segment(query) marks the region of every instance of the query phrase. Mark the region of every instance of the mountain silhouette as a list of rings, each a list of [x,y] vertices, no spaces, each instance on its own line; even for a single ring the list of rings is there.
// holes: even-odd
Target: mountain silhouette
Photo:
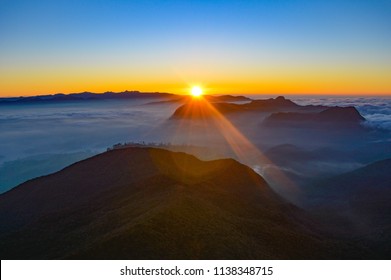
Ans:
[[[386,209],[391,212],[391,206],[389,206],[388,201],[385,206],[380,202],[385,202],[391,199],[391,159],[387,159],[372,163],[368,165],[350,172],[349,172],[320,181],[314,188],[317,193],[329,198],[345,200],[349,200],[349,207],[354,205],[358,206],[357,210],[365,208],[371,204],[373,210],[377,209],[382,212]],[[352,201],[367,201],[364,203],[357,203]],[[387,215],[388,219],[391,224],[391,216]],[[371,212],[365,211],[369,214]],[[370,204],[369,201],[373,201]]]
[[[296,259],[343,258],[352,253],[351,245],[330,239],[320,231],[318,225],[312,221],[305,212],[286,202],[273,192],[263,178],[246,166],[231,159],[201,161],[191,155],[154,148],[126,148],[109,151],[74,164],[56,173],[28,181],[0,196],[0,255],[2,259],[216,259]],[[354,254],[355,258],[360,258],[360,254]]]
[[[193,101],[198,101],[199,104],[200,102],[201,101],[207,101],[213,103],[220,103],[222,102],[229,104],[232,102],[236,102],[251,101],[252,99],[244,96],[222,95],[203,95],[201,99],[196,99],[192,96],[186,95],[173,95],[173,97],[165,99],[166,100],[161,101],[157,101],[149,102],[148,105],[157,105],[175,103],[185,104],[190,103],[196,103]]]
[[[153,101],[149,104],[160,104],[168,102],[187,102],[194,97],[187,95],[179,95],[170,93],[154,92],[127,91],[119,92],[113,92],[109,91],[109,92],[100,93],[86,92],[65,94],[61,93],[47,95],[43,95],[20,97],[0,98],[0,105],[19,103],[33,103],[71,101],[101,100],[124,99],[164,99],[164,101]],[[217,96],[211,95],[206,95],[202,97],[211,102],[226,102],[249,101],[252,99],[243,96],[221,95]]]
[[[366,243],[366,246],[371,246],[373,250],[378,252],[378,256],[388,258],[391,256],[391,181],[391,159],[385,159],[368,165],[350,172],[319,181],[315,183],[310,191],[310,198],[317,200],[312,207],[319,208],[328,209],[327,214],[330,218],[330,226],[338,226],[342,228],[339,224],[341,219],[348,230],[348,234],[358,236],[358,239]]]
[[[334,125],[357,125],[366,119],[357,111],[356,107],[330,107],[320,112],[314,113],[288,112],[280,112],[271,114],[264,122],[265,125],[288,124],[327,124],[331,123]]]
[[[282,96],[279,96],[275,98],[253,100],[250,102],[241,104],[222,102],[226,100],[214,100],[214,103],[207,99],[190,100],[176,109],[171,118],[174,119],[190,118],[194,119],[201,118],[207,118],[216,116],[216,111],[222,114],[245,113],[261,113],[296,112],[306,112],[311,113],[316,112],[318,113],[330,107],[310,105],[301,106]]]
[[[152,92],[126,91],[122,92],[113,92],[98,93],[87,92],[66,94],[60,93],[48,95],[42,95],[22,97],[0,98],[0,104],[28,103],[56,102],[67,101],[75,101],[96,100],[119,99],[133,99],[146,98],[150,99],[159,98],[174,98],[178,95],[168,93]]]

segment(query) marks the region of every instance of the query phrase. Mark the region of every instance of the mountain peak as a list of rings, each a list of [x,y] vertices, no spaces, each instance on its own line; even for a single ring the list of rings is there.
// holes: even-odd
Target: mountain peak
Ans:
[[[238,259],[324,257],[333,252],[327,248],[314,236],[313,230],[305,230],[309,226],[307,217],[298,209],[283,200],[272,191],[264,180],[251,169],[231,159],[201,161],[191,155],[153,148],[128,148],[109,151],[74,164],[56,173],[29,181],[0,196],[0,254],[2,258],[23,259],[50,259],[54,258],[99,259]]]
[[[356,126],[366,119],[359,113],[355,107],[330,107],[319,112],[280,112],[272,113],[269,117],[265,119],[264,124],[269,125],[285,124],[308,125],[308,124],[315,125],[329,124],[347,126]]]

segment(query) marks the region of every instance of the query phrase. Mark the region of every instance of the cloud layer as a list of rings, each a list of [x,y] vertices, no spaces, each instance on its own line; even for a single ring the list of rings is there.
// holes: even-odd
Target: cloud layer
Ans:
[[[160,125],[169,117],[173,109],[168,105],[159,107],[143,105],[136,101],[81,102],[50,104],[27,104],[8,106],[1,106],[0,111],[0,162],[8,161],[35,155],[51,153],[67,153],[87,150],[96,151],[102,151],[118,142],[131,141],[155,141],[161,139],[155,139]]]
[[[235,147],[240,149],[242,143],[233,143],[233,149],[219,131],[208,126],[186,122],[169,122],[168,120],[179,104],[164,103],[157,105],[145,105],[140,101],[95,101],[37,104],[6,105],[0,107],[0,187],[9,187],[24,180],[55,171],[53,167],[61,168],[76,159],[71,155],[92,154],[103,151],[117,142],[171,142],[175,144],[191,144],[211,148],[224,157],[235,157]],[[294,130],[268,132],[259,128],[259,119],[250,116],[233,124],[237,129],[245,132],[251,142],[261,150],[265,147],[288,143],[298,145],[327,147],[341,145],[345,148],[356,148],[368,152],[370,157],[364,155],[366,161],[376,160],[384,155],[389,144],[375,135],[371,140],[370,148],[354,147],[368,140],[364,139],[359,143],[349,142],[344,138],[331,141],[335,135],[318,135],[310,141],[306,133],[301,134]],[[301,105],[355,106],[367,120],[366,125],[376,128],[382,128],[383,135],[391,135],[391,98],[333,97],[288,97]],[[310,163],[306,162],[302,165],[307,169],[295,169],[291,166],[277,166],[284,172],[295,178],[317,173],[318,171],[343,172],[356,168],[360,165],[352,160],[331,162],[318,160]],[[276,170],[265,165],[263,171],[268,170],[269,177],[258,168],[256,170],[270,179],[271,170]],[[48,157],[55,163],[48,165]],[[355,142],[360,136],[353,135]],[[226,136],[231,139],[231,130]],[[12,175],[13,170],[21,171]],[[384,142],[371,143],[376,140]],[[47,156],[42,160],[42,154]],[[252,166],[254,164],[243,162]]]
[[[292,100],[301,105],[307,105],[311,104],[316,105],[341,106],[352,106],[356,107],[361,114],[367,119],[366,125],[373,127],[391,130],[391,97],[331,97],[293,97]]]

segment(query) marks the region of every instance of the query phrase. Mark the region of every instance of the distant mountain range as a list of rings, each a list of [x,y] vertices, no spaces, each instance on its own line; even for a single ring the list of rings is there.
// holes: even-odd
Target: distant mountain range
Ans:
[[[280,97],[261,100],[253,100],[250,102],[242,104],[220,103],[214,103],[213,108],[222,114],[229,114],[242,112],[271,112],[285,110],[290,110],[297,109],[302,107],[287,99],[281,96]],[[204,99],[193,99],[188,102],[177,109],[172,116],[173,119],[185,118],[189,118],[196,119],[215,116],[214,110],[207,106]],[[315,108],[312,105],[311,108]]]
[[[308,214],[283,200],[271,190],[263,178],[246,166],[231,159],[201,161],[191,155],[153,148],[128,148],[109,151],[72,165],[56,173],[26,182],[0,196],[0,255],[2,259],[234,259],[294,259],[367,258],[366,250],[352,243],[331,238],[324,234]]]
[[[272,114],[264,121],[264,125],[273,124],[315,123],[340,122],[347,124],[359,123],[365,120],[354,107],[333,107],[308,105],[304,106],[299,105],[288,99],[282,96],[274,98],[266,99],[253,100],[244,96],[240,96],[222,95],[218,96],[206,95],[199,99],[195,99],[187,95],[179,95],[167,93],[153,92],[125,91],[123,92],[113,92],[97,93],[87,92],[67,94],[60,93],[51,95],[43,95],[23,97],[0,98],[0,104],[40,103],[70,101],[100,100],[121,99],[165,99],[163,100],[150,102],[149,104],[161,104],[167,102],[176,102],[183,103],[173,114],[171,119],[184,119],[188,118],[195,119],[215,117],[216,111],[222,114],[261,112]],[[250,101],[243,104],[234,103],[234,102]],[[205,103],[213,104],[213,109],[209,106]]]
[[[176,95],[168,93],[150,92],[128,91],[122,92],[112,92],[96,93],[88,92],[65,94],[61,93],[49,95],[44,95],[21,97],[4,98],[0,98],[0,104],[20,103],[37,102],[50,102],[86,100],[94,100],[117,99],[122,99],[145,98],[172,98]]]
[[[353,107],[339,107],[317,106],[311,105],[301,106],[282,96],[260,100],[253,100],[250,102],[242,104],[228,103],[214,103],[211,105],[204,100],[193,100],[179,107],[173,114],[171,119],[191,119],[195,120],[216,117],[216,111],[221,114],[225,115],[239,113],[267,113],[268,115],[263,123],[264,125],[303,124],[309,124],[314,123],[318,124],[333,123],[337,123],[345,125],[359,124],[366,119]]]
[[[359,124],[366,119],[358,112],[356,108],[352,107],[330,107],[319,112],[313,113],[291,112],[280,112],[271,114],[264,122],[264,124],[269,125],[273,125],[277,124],[281,125],[283,123],[287,125],[298,124],[310,124],[321,125],[326,123],[330,123],[342,125],[346,125]]]
[[[156,101],[157,104],[164,102],[186,102],[193,97],[186,95],[179,95],[170,93],[152,92],[125,91],[123,92],[112,92],[96,93],[88,92],[65,94],[61,93],[49,95],[43,95],[20,97],[0,98],[0,104],[8,104],[44,102],[78,101],[91,100],[127,99],[166,99],[166,101]],[[221,95],[218,96],[206,95],[203,97],[210,102],[224,102],[247,101],[252,99],[243,96]]]

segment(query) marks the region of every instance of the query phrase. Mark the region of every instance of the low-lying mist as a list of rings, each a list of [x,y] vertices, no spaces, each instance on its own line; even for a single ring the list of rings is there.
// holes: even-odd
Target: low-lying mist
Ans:
[[[359,112],[368,120],[362,124],[362,129],[326,128],[321,126],[303,127],[293,127],[265,126],[263,122],[270,114],[264,113],[238,113],[224,115],[221,120],[200,119],[192,120],[171,119],[172,114],[181,104],[177,102],[150,102],[142,99],[136,100],[112,100],[19,104],[1,106],[0,122],[1,126],[0,143],[0,191],[2,192],[26,180],[56,171],[71,163],[104,151],[116,143],[135,142],[146,144],[151,142],[170,144],[170,149],[180,150],[194,154],[204,160],[227,157],[231,157],[251,167],[265,178],[277,192],[286,198],[299,204],[302,193],[307,185],[320,178],[325,178],[353,170],[375,161],[391,157],[391,103],[391,98],[335,97],[291,97],[296,103],[306,105],[356,106]]]

